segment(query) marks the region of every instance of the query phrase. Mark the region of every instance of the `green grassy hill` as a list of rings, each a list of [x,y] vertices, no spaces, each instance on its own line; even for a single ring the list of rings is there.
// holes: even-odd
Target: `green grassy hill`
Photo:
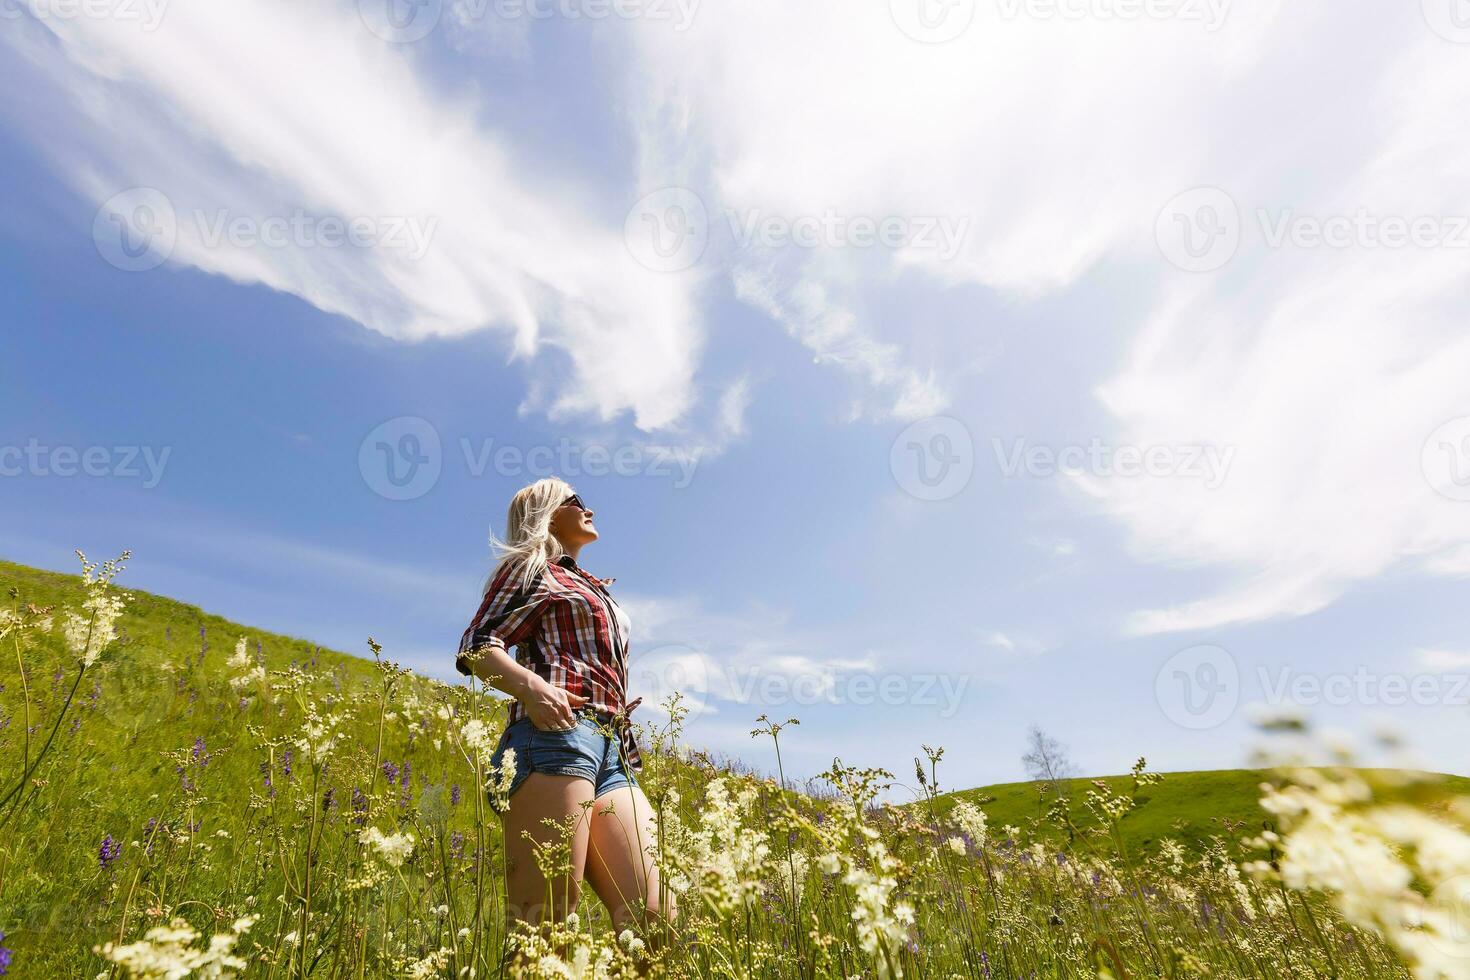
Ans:
[[[401,977],[452,947],[453,963],[489,977],[504,938],[499,827],[476,787],[486,774],[467,733],[479,722],[493,738],[503,720],[503,701],[399,670],[391,664],[320,648],[304,640],[250,629],[188,604],[130,589],[125,571],[116,585],[131,594],[113,642],[90,664],[70,650],[63,619],[88,597],[81,578],[0,562],[0,633],[28,606],[55,606],[53,626],[0,645],[0,952],[13,954],[15,976],[96,976],[107,968],[93,947],[137,939],[144,930],[183,916],[205,936],[230,929],[237,917],[260,917],[238,948],[252,963],[248,976]],[[934,846],[955,833],[944,816],[959,798],[980,803],[991,827],[989,859],[1006,865],[1005,920],[1029,923],[1021,932],[986,931],[988,948],[1023,972],[1054,976],[1088,941],[1082,931],[1038,946],[1058,925],[1097,917],[1096,880],[1082,891],[1060,892],[1055,873],[1031,877],[1019,851],[1000,844],[1007,824],[1021,828],[1021,843],[1062,839],[1032,783],[977,788],[883,811],[887,845],[913,873],[902,885],[918,910],[915,939],[903,947],[910,975],[951,975],[975,958],[977,919],[961,941],[952,927],[955,894],[974,902],[996,879],[978,876],[975,849]],[[1261,824],[1256,801],[1261,772],[1176,773],[1145,789],[1123,823],[1125,846],[1137,858],[1168,836],[1198,850],[1214,834],[1233,842]],[[851,807],[800,797],[806,830],[791,831],[770,784],[736,778],[745,789],[741,830],[724,825],[729,853],[750,855],[752,833],[775,855],[792,845],[813,856],[860,838],[868,861],[868,837],[825,835]],[[742,770],[697,753],[650,751],[639,777],[653,799],[671,801],[663,817],[686,829],[712,815],[705,791],[716,773]],[[823,976],[858,974],[853,906],[834,877],[823,878],[808,859],[798,889],[804,909],[842,941],[825,948]],[[773,913],[787,897],[776,867],[751,910],[767,959],[743,940],[728,947],[748,976],[753,962],[773,962],[795,920]],[[389,871],[363,838],[369,832],[412,836],[412,859]],[[1202,949],[1217,939],[1186,904],[1168,912],[1178,942]],[[607,934],[607,914],[587,889],[578,912],[589,933]],[[1073,822],[1087,829],[1086,779],[1068,785]],[[1123,955],[1140,970],[1156,952],[1141,934]],[[712,947],[702,942],[676,945],[691,963]],[[1223,945],[1204,956],[1219,965],[1237,953]],[[1131,925],[1119,918],[1106,927],[1115,939]],[[1446,788],[1470,795],[1470,780],[1454,779]],[[940,833],[910,833],[938,818]]]
[[[1122,820],[1125,846],[1139,854],[1155,853],[1160,839],[1172,839],[1198,853],[1214,835],[1231,842],[1260,830],[1269,816],[1259,807],[1260,786],[1270,775],[1264,770],[1238,769],[1165,773],[1161,783],[1143,788],[1138,797],[1141,805]],[[1059,843],[1065,834],[1044,817],[1056,794],[1043,792],[1042,783],[1025,782],[993,785],[944,794],[937,798],[937,812],[943,817],[960,798],[982,806],[992,829],[1010,825],[1025,829],[1027,838],[1036,835]],[[1070,799],[1072,819],[1081,827],[1095,826],[1082,802],[1094,778],[1064,780],[1058,785],[1062,795]],[[1446,793],[1470,794],[1470,778],[1450,776],[1444,779],[1443,787]],[[1131,784],[1129,775],[1102,777],[1113,792],[1126,793]]]

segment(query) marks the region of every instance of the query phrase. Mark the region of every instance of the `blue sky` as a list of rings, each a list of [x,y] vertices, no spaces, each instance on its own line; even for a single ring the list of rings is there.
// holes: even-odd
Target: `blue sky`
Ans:
[[[1467,142],[1455,121],[1470,87],[1464,33],[1437,6],[1356,12],[1323,3],[1162,3],[1152,18],[1119,18],[1106,3],[979,2],[838,4],[629,4],[627,18],[452,1],[399,10],[416,40],[386,29],[375,3],[119,3],[85,19],[21,4],[4,23],[0,157],[4,170],[0,451],[6,558],[54,568],[132,548],[128,581],[246,622],[361,653],[371,633],[399,660],[446,680],[510,493],[564,459],[605,472],[569,477],[597,512],[603,539],[582,556],[625,600],[635,623],[634,686],[650,700],[676,686],[696,699],[692,738],[768,769],[775,757],[747,734],[757,714],[800,717],[783,757],[803,777],[842,760],[890,768],[904,797],[921,743],[947,747],[941,782],[952,787],[1019,778],[1026,726],[1037,723],[1068,744],[1083,772],[1121,772],[1140,754],[1163,770],[1241,765],[1253,741],[1248,705],[1298,701],[1315,721],[1363,736],[1384,720],[1404,731],[1426,765],[1460,772],[1470,706],[1470,396],[1466,395]],[[334,245],[332,220],[357,223],[357,240]]]

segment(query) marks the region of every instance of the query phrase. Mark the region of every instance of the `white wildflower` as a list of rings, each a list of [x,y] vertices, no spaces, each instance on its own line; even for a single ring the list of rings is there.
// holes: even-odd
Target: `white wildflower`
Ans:
[[[400,868],[411,855],[414,847],[415,839],[411,833],[405,832],[399,834],[385,835],[376,827],[368,827],[360,833],[359,840],[370,847],[377,857],[390,867]]]

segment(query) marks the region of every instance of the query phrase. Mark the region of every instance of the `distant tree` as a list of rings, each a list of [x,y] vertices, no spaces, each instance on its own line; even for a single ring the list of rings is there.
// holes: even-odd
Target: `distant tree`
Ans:
[[[1027,750],[1022,757],[1024,767],[1031,779],[1038,784],[1038,793],[1043,796],[1050,792],[1059,798],[1065,795],[1063,784],[1065,780],[1076,777],[1079,773],[1072,761],[1065,745],[1049,735],[1038,726],[1032,725],[1028,731]]]

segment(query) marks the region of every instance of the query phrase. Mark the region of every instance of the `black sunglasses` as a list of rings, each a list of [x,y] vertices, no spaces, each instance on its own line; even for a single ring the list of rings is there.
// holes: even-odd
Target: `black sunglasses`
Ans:
[[[587,511],[588,509],[581,499],[579,495],[575,494],[564,500],[560,506],[574,506],[581,511]]]

